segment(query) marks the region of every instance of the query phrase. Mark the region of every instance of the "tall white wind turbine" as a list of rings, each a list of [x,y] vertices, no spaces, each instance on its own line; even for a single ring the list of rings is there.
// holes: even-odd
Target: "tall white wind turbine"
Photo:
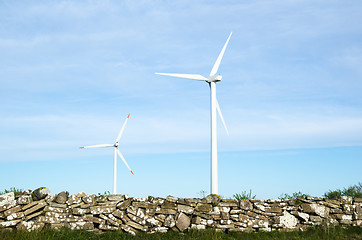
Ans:
[[[110,147],[114,147],[114,166],[113,185],[113,194],[116,194],[117,188],[117,154],[118,154],[132,174],[134,175],[133,171],[130,168],[128,164],[122,154],[119,150],[118,148],[119,144],[118,143],[121,137],[124,130],[126,124],[129,118],[130,114],[129,113],[122,127],[114,144],[103,144],[88,146],[80,147],[80,149],[89,148],[97,148]]]
[[[216,97],[216,83],[222,80],[222,75],[216,75],[218,69],[226,48],[230,39],[232,32],[231,32],[215,63],[208,77],[207,78],[201,75],[197,74],[188,74],[166,73],[156,73],[156,74],[175,77],[190,79],[196,80],[205,81],[209,84],[210,88],[211,108],[211,194],[218,194],[218,174],[217,153],[217,140],[216,117],[216,111],[218,111],[219,115],[228,135],[228,131],[223,117]]]

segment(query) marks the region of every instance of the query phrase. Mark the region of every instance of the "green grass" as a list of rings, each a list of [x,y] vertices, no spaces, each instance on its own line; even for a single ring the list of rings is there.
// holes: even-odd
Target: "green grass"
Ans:
[[[27,240],[44,239],[49,239],[80,240],[85,239],[89,240],[108,239],[153,239],[157,240],[168,239],[212,239],[216,240],[221,239],[243,239],[252,240],[256,239],[277,240],[291,240],[308,239],[312,240],[319,239],[335,239],[362,240],[362,227],[350,227],[346,228],[338,227],[331,227],[327,228],[322,226],[323,227],[316,227],[303,232],[299,231],[287,232],[253,232],[249,233],[245,232],[233,232],[229,233],[221,232],[217,232],[211,229],[200,231],[192,230],[185,233],[174,232],[150,234],[144,233],[139,233],[135,236],[125,233],[117,231],[107,232],[101,234],[82,230],[70,230],[66,228],[59,230],[54,230],[46,229],[39,231],[28,232],[18,231],[0,231],[0,239],[4,240],[21,239]]]
[[[18,189],[14,187],[9,188],[11,189],[5,189],[4,191],[0,191],[0,195],[12,192],[14,192],[14,194],[18,194],[23,192],[25,190],[21,189]]]

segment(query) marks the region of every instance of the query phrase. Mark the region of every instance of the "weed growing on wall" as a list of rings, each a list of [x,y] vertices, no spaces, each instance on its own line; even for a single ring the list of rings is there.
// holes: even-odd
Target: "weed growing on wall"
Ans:
[[[237,193],[233,195],[234,198],[239,201],[244,200],[246,200],[255,199],[256,195],[252,195],[252,190],[250,189],[249,193],[246,191],[244,191],[239,194]]]

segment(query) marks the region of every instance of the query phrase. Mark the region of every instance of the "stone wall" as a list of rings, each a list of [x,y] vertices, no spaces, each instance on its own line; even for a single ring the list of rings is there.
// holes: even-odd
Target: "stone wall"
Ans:
[[[121,230],[133,234],[139,231],[151,232],[184,231],[188,229],[201,229],[212,228],[225,231],[255,231],[262,230],[266,231],[281,230],[304,230],[312,225],[327,224],[350,226],[362,226],[362,198],[357,198],[343,197],[339,200],[330,200],[311,196],[306,199],[288,200],[262,200],[238,201],[231,199],[221,199],[215,195],[210,195],[204,198],[178,198],[170,196],[163,198],[156,197],[140,198],[133,198],[126,195],[116,195],[102,196],[88,195],[83,192],[69,196],[66,191],[52,196],[47,188],[40,188],[33,191],[26,191],[16,195],[12,192],[0,196],[0,229],[36,230],[46,227],[58,229],[64,226],[73,229],[82,229],[96,231]]]

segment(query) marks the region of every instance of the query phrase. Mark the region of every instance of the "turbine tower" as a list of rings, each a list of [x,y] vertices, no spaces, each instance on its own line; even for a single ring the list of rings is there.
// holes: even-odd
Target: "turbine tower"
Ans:
[[[118,154],[132,174],[134,175],[133,171],[130,168],[128,164],[122,154],[119,150],[118,148],[119,144],[118,143],[121,137],[124,130],[126,124],[129,118],[130,114],[129,113],[122,127],[114,144],[104,144],[94,145],[90,146],[80,147],[80,149],[89,148],[97,148],[110,147],[114,147],[114,162],[113,189],[113,194],[116,194],[117,188],[117,154]]]
[[[176,77],[196,80],[205,81],[209,84],[210,88],[210,96],[211,102],[210,100],[211,112],[211,194],[218,194],[218,173],[217,150],[217,139],[216,116],[216,111],[218,111],[219,115],[228,135],[228,131],[223,117],[216,97],[216,83],[222,80],[222,75],[216,75],[221,61],[231,36],[233,32],[231,32],[215,63],[208,77],[207,78],[201,75],[197,74],[189,74],[167,73],[156,73],[154,74]]]

